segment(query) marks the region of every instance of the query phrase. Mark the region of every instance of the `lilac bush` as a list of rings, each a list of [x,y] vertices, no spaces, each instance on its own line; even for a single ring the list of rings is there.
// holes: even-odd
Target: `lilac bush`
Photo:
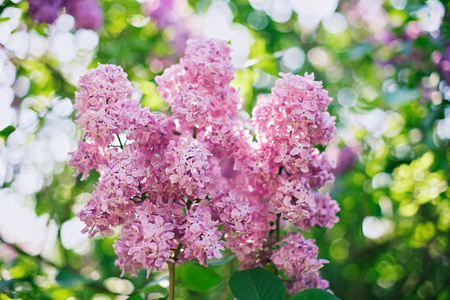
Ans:
[[[189,41],[183,58],[156,79],[161,97],[171,105],[171,115],[151,112],[132,98],[132,87],[121,67],[101,64],[80,79],[80,90],[76,95],[77,121],[84,132],[77,151],[71,153],[70,163],[84,179],[93,168],[101,174],[92,197],[78,215],[86,225],[84,230],[91,237],[98,233],[103,236],[112,235],[115,227],[121,226],[121,234],[114,246],[118,258],[116,263],[124,271],[136,275],[137,269],[161,270],[166,262],[179,263],[195,259],[207,267],[208,260],[222,257],[221,251],[227,248],[236,254],[242,269],[270,264],[285,272],[282,277],[291,293],[310,287],[327,288],[328,282],[320,278],[319,271],[325,261],[317,258],[318,248],[311,239],[307,240],[296,228],[307,230],[312,226],[331,227],[338,219],[335,214],[340,210],[336,201],[318,191],[328,181],[334,181],[330,159],[314,145],[327,145],[335,131],[335,120],[326,110],[331,98],[312,74],[303,76],[281,73],[270,95],[261,95],[253,111],[252,118],[247,121],[239,117],[242,101],[238,90],[230,86],[235,70],[231,62],[230,49],[226,42],[216,39],[205,41]]]

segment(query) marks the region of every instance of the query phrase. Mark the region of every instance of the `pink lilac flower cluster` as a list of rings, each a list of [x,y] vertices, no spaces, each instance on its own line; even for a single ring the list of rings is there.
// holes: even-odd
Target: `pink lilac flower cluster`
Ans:
[[[318,248],[312,239],[307,240],[299,233],[293,234],[289,231],[280,248],[273,251],[271,258],[273,262],[278,269],[284,269],[284,274],[296,278],[294,281],[290,281],[286,284],[288,289],[293,292],[307,288],[315,288],[326,289],[328,286],[328,282],[319,277],[319,270],[327,261],[323,259],[317,259],[318,252]]]
[[[28,12],[32,18],[34,20],[40,23],[45,23],[52,24],[57,18],[59,13],[64,6],[69,14],[75,18],[75,24],[77,28],[91,29],[96,30],[100,28],[103,22],[103,12],[97,0],[29,0],[29,7]]]
[[[238,90],[230,86],[235,70],[231,62],[230,49],[225,41],[213,39],[206,41],[188,41],[185,56],[156,79],[161,97],[171,105],[171,115],[150,112],[133,99],[131,86],[120,66],[101,65],[81,78],[75,108],[79,110],[78,122],[85,133],[77,151],[71,153],[70,164],[78,169],[76,175],[83,173],[84,179],[91,169],[97,169],[100,176],[92,197],[78,215],[86,225],[84,230],[91,237],[98,233],[111,236],[115,227],[121,226],[121,234],[114,247],[118,256],[117,263],[123,271],[136,274],[137,269],[160,270],[166,262],[182,262],[195,259],[206,267],[209,259],[222,257],[221,251],[226,247],[235,253],[243,268],[272,264],[285,272],[283,276],[291,293],[310,287],[328,288],[328,282],[320,278],[319,271],[325,261],[317,259],[318,251],[313,240],[306,240],[299,231],[282,236],[283,226],[308,230],[313,226],[332,227],[338,220],[336,214],[339,210],[337,202],[317,191],[328,181],[334,179],[327,156],[319,151],[314,145],[327,145],[335,130],[334,119],[325,110],[332,99],[312,75],[282,74],[270,95],[261,96],[249,121],[242,120],[238,113],[242,105]]]

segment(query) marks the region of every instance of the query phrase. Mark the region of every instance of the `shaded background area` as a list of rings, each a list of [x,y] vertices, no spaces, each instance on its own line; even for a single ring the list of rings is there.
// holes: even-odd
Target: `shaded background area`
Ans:
[[[167,111],[167,105],[159,98],[153,78],[181,57],[187,38],[216,37],[228,40],[234,50],[233,61],[238,70],[233,85],[239,88],[244,99],[243,116],[250,114],[258,94],[269,92],[279,72],[314,73],[334,98],[329,112],[337,118],[338,135],[326,151],[337,160],[336,181],[327,188],[340,205],[340,222],[328,230],[315,230],[304,235],[317,239],[321,257],[331,261],[321,271],[336,295],[342,299],[450,299],[449,249],[450,205],[449,197],[450,75],[449,3],[445,1],[365,0],[346,1],[328,0],[306,1],[302,0],[206,1],[165,1],[167,7],[156,1],[100,1],[104,23],[97,31],[77,27],[76,19],[60,10],[52,25],[38,24],[30,18],[28,1],[0,1],[0,222],[0,299],[125,299],[143,292],[150,299],[166,296],[167,273],[152,273],[148,279],[144,271],[136,278],[120,277],[120,271],[114,264],[113,238],[89,240],[79,232],[84,227],[75,216],[92,191],[99,174],[92,173],[85,182],[71,176],[75,172],[65,164],[69,151],[73,151],[80,135],[74,122],[72,105],[77,78],[99,62],[122,65],[136,89],[134,96],[153,111]],[[187,282],[190,273],[181,267],[177,272],[181,288],[176,292],[180,299],[209,299],[232,298],[227,285],[228,279],[237,266],[228,252],[224,252],[225,259],[210,268],[219,276],[219,283],[210,289]]]

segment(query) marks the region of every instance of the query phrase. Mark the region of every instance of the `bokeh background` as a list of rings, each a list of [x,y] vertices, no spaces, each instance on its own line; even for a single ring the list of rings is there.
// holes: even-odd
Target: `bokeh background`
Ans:
[[[335,182],[325,187],[340,204],[340,222],[331,229],[318,229],[304,234],[317,240],[321,257],[330,261],[320,272],[328,280],[335,295],[342,299],[450,299],[450,174],[449,162],[450,114],[450,3],[446,1],[368,0],[231,0],[227,1],[195,0],[126,0],[110,1],[82,0],[88,4],[69,15],[70,10],[60,9],[51,24],[37,22],[32,17],[31,4],[40,1],[0,0],[0,299],[158,299],[167,296],[167,272],[153,272],[148,279],[144,271],[136,278],[120,275],[112,245],[115,237],[89,240],[79,232],[84,227],[75,215],[89,196],[98,177],[93,171],[85,182],[73,177],[74,170],[65,163],[80,136],[72,108],[78,77],[101,62],[121,65],[129,75],[135,89],[134,97],[153,111],[168,111],[168,106],[159,98],[153,78],[182,56],[187,38],[217,38],[228,40],[233,50],[233,62],[238,70],[233,85],[239,88],[244,101],[242,116],[250,115],[258,93],[269,93],[279,72],[314,73],[334,99],[330,106],[330,113],[337,117],[337,135],[326,151],[336,159]],[[189,273],[179,267],[177,296],[181,299],[232,299],[227,283],[237,264],[227,251],[224,256],[230,258],[210,267],[220,278],[220,283],[207,291],[195,286],[186,287]],[[84,19],[98,22],[84,27],[79,21]]]

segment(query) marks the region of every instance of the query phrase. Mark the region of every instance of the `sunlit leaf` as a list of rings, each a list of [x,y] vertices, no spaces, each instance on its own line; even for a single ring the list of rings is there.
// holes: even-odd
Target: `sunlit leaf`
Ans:
[[[156,278],[147,283],[144,288],[143,287],[140,291],[144,293],[148,293],[148,292],[157,290],[161,289],[161,286],[158,284],[163,280],[167,280],[168,278],[168,276],[164,276],[166,277],[156,279]]]
[[[212,270],[208,268],[202,266],[198,266],[193,264],[188,264],[177,267],[177,271],[180,272],[180,277],[183,283],[183,286],[189,289],[196,291],[205,292],[209,290],[213,286],[218,284],[222,279],[221,277]]]

